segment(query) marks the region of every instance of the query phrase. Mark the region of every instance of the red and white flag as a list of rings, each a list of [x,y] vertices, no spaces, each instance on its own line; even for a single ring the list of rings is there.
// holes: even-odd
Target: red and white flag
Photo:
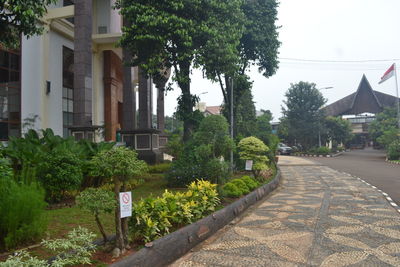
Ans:
[[[394,76],[395,72],[395,62],[384,74],[381,78],[380,82],[378,83],[380,84],[384,82],[393,76]]]

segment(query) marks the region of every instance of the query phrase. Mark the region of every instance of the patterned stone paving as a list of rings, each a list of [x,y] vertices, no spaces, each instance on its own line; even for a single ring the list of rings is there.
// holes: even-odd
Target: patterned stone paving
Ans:
[[[325,166],[316,165],[304,159],[298,160],[287,157],[280,157],[282,176],[282,183],[280,189],[256,208],[244,216],[239,222],[219,233],[217,237],[176,262],[172,266],[186,267],[193,266],[377,266],[400,266],[400,216],[396,210],[392,208],[379,192],[349,175],[338,172]]]

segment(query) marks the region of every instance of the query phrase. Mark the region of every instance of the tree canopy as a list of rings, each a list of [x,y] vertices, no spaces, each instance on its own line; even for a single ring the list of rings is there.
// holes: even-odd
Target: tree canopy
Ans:
[[[19,44],[19,39],[22,34],[28,37],[42,33],[43,29],[41,25],[40,19],[45,15],[47,11],[46,7],[51,4],[55,3],[59,0],[0,0],[0,44],[8,48],[16,48]]]
[[[287,107],[282,107],[282,111],[286,120],[287,126],[288,136],[291,142],[296,141],[306,148],[310,148],[313,145],[315,145],[318,138],[318,133],[321,129],[323,124],[322,119],[324,118],[324,114],[321,108],[327,101],[316,87],[316,84],[302,81],[291,85],[285,95],[287,99],[283,102]]]
[[[149,75],[158,73],[160,69],[172,67],[174,71],[174,78],[182,92],[180,106],[184,124],[184,140],[188,140],[192,131],[192,123],[193,107],[197,98],[190,93],[190,76],[192,67],[201,68],[209,78],[217,72],[216,68],[224,70],[237,63],[237,48],[243,32],[243,13],[241,9],[241,0],[148,0],[118,0],[117,5],[127,22],[123,30],[122,45],[131,51],[134,56],[131,64],[141,66]]]
[[[397,139],[400,139],[400,132],[398,128],[397,119],[397,110],[394,108],[386,107],[383,112],[377,114],[376,119],[370,124],[369,128],[369,132],[374,142],[379,144],[387,148],[389,145]]]

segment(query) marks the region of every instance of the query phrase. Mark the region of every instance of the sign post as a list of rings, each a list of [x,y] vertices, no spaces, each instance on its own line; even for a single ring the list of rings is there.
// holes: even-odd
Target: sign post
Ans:
[[[245,170],[247,171],[251,171],[253,166],[253,160],[246,160]]]
[[[120,204],[120,210],[121,218],[131,217],[132,215],[132,203],[131,192],[122,192],[119,194]]]

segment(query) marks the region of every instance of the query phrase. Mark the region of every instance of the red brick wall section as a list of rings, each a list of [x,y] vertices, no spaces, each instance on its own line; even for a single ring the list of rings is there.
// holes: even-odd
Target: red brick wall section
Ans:
[[[118,103],[122,103],[123,70],[122,61],[117,54],[110,50],[103,51],[104,59],[104,95],[105,129],[105,141],[116,141],[116,131],[122,127],[122,118],[120,118],[118,110]]]

